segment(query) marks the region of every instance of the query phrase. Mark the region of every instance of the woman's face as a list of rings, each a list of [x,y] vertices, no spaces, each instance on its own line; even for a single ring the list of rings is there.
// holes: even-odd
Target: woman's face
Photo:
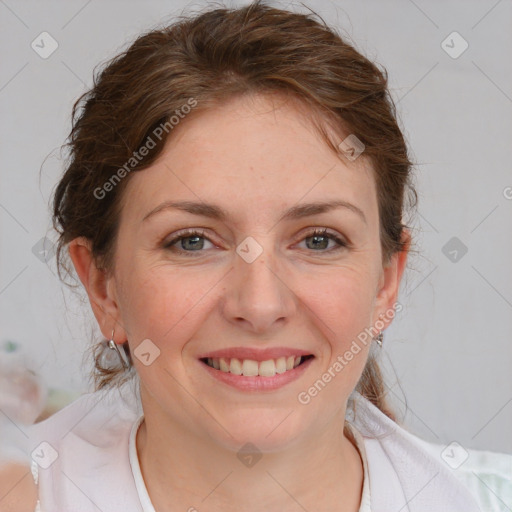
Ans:
[[[116,307],[116,340],[128,339],[140,381],[145,414],[236,450],[249,440],[261,450],[273,450],[316,435],[336,417],[344,418],[347,399],[359,380],[367,358],[370,341],[338,371],[332,370],[358,337],[394,304],[399,278],[395,259],[388,269],[382,267],[376,187],[370,168],[361,156],[353,163],[335,156],[290,101],[274,109],[268,97],[238,98],[216,109],[191,116],[175,128],[163,154],[149,169],[132,173],[125,193],[116,251],[116,269],[107,289]],[[274,359],[260,350],[282,348],[272,355],[301,353],[315,356],[303,367],[293,371],[296,378],[272,390],[241,389],[215,377],[222,371],[210,368],[199,358],[216,351],[254,349],[254,360]],[[307,404],[299,399],[330,369],[331,379]],[[352,206],[331,208],[319,213],[301,209],[305,204],[342,201]],[[163,202],[197,204],[195,213],[178,208],[161,208]],[[172,243],[186,228],[205,232]],[[316,227],[340,239],[344,245],[325,235],[312,235]],[[225,218],[212,215],[222,209]],[[284,215],[290,211],[303,212],[299,215]],[[254,381],[262,377],[240,377]]]

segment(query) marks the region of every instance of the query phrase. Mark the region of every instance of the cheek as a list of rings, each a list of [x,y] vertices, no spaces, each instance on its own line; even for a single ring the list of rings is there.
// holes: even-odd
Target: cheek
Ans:
[[[335,361],[341,362],[335,367],[340,370],[339,364],[343,365],[342,373],[353,375],[353,380],[357,380],[366,362],[367,356],[371,343],[371,335],[365,334],[371,324],[374,298],[372,277],[370,272],[341,270],[324,283],[329,287],[317,287],[315,293],[311,292],[312,287],[305,287],[302,296],[305,303],[314,314],[313,323],[321,329],[320,336],[329,341],[327,348],[328,353],[324,353],[326,360],[322,366],[331,367]]]
[[[332,335],[341,335],[341,339],[345,339],[362,328],[367,327],[367,323],[371,320],[371,312],[375,298],[374,287],[374,277],[367,267],[347,267],[321,274],[301,283],[301,299],[319,315]]]
[[[157,394],[163,389],[179,394],[177,382],[186,379],[186,369],[182,363],[182,352],[188,340],[193,336],[194,328],[191,321],[197,321],[198,310],[193,306],[200,299],[189,291],[194,288],[190,282],[184,283],[182,278],[177,278],[176,269],[169,269],[165,272],[160,268],[145,272],[143,277],[133,271],[128,279],[128,287],[125,291],[125,302],[121,308],[129,329],[128,337],[135,367],[141,379],[149,390]]]
[[[129,332],[130,346],[133,352],[142,341],[148,339],[155,345],[163,356],[154,362],[161,366],[167,360],[166,366],[173,361],[179,366],[182,352],[186,349],[188,341],[192,339],[202,324],[207,322],[212,305],[207,298],[214,296],[213,290],[219,278],[214,276],[180,269],[175,266],[158,265],[151,267],[133,267],[125,279],[123,302],[120,306]]]

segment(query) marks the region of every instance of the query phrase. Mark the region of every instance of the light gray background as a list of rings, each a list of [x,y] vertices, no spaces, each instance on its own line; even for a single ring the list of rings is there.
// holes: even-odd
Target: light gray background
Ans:
[[[417,166],[416,179],[420,202],[413,233],[421,256],[411,256],[400,298],[405,307],[385,334],[384,364],[394,403],[403,413],[407,402],[406,424],[413,432],[430,441],[447,444],[454,440],[467,447],[512,453],[512,170],[511,166],[512,108],[512,3],[508,1],[331,1],[310,0],[307,4],[350,37],[359,50],[388,69],[391,89]],[[56,279],[54,259],[48,266],[33,255],[32,248],[45,235],[54,241],[47,201],[63,169],[58,150],[69,132],[72,103],[92,84],[92,69],[124,48],[140,31],[180,13],[186,5],[188,13],[205,6],[207,2],[163,1],[28,1],[0,0],[0,32],[2,51],[0,77],[1,143],[0,230],[0,343],[9,339],[20,342],[35,370],[43,376],[49,387],[86,391],[88,364],[81,361],[92,329],[99,336],[88,302],[82,302]],[[42,31],[48,31],[60,46],[48,59],[42,59],[29,45]],[[440,45],[455,30],[470,44],[459,58],[452,59]],[[468,248],[467,254],[452,263],[441,249],[455,236]]]

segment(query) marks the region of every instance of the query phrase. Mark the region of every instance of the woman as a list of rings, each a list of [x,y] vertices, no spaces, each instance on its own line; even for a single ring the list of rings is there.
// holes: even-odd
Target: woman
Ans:
[[[69,145],[71,159],[54,195],[54,224],[60,235],[58,257],[63,266],[62,249],[67,249],[105,339],[96,349],[96,393],[87,394],[31,429],[29,442],[38,510],[201,511],[233,510],[256,511],[479,511],[475,499],[442,462],[426,454],[419,439],[401,428],[385,399],[385,387],[375,358],[386,330],[400,306],[397,294],[411,244],[410,232],[402,222],[407,196],[416,197],[410,182],[411,164],[387,89],[387,75],[314,17],[255,4],[238,9],[215,9],[141,36],[98,75],[93,88],[75,103]]]

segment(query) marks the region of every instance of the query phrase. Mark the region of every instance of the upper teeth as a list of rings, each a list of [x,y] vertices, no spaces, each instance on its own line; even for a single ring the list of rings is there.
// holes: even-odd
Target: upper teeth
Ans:
[[[278,373],[280,374],[292,369],[299,365],[301,361],[301,356],[291,356],[287,357],[281,357],[275,360],[271,359],[259,362],[254,360],[248,359],[241,360],[234,358],[207,358],[207,364],[216,369],[228,373],[247,376],[260,376],[271,377]]]

